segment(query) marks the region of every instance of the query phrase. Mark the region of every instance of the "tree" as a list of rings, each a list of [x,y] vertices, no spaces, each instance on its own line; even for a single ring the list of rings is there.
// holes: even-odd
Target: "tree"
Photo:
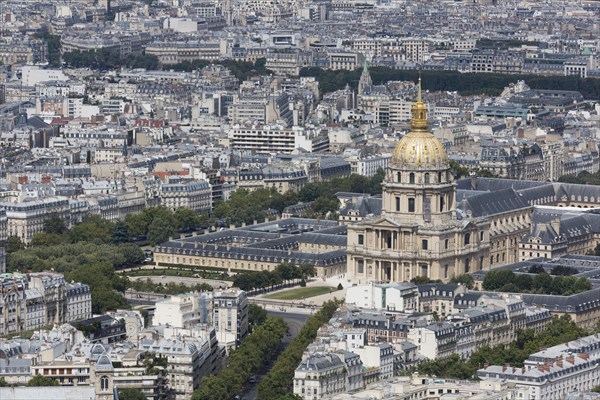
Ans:
[[[77,242],[81,241],[85,242],[106,243],[110,242],[114,227],[115,224],[96,215],[91,215],[83,220],[81,223],[77,224],[71,229],[70,234],[71,242]]]
[[[425,276],[416,276],[411,279],[411,283],[415,284],[416,285],[427,284],[441,282],[440,280],[432,280],[429,278]]]
[[[67,228],[64,221],[60,217],[53,215],[44,220],[43,232],[61,235],[66,232]]]
[[[154,245],[156,245],[168,241],[170,237],[174,236],[174,230],[172,226],[167,219],[159,217],[159,218],[154,219],[148,228],[148,240]]]
[[[337,290],[343,290],[343,285],[340,283],[338,283],[337,288]]]
[[[528,273],[533,274],[537,274],[545,272],[544,266],[537,264],[530,266],[528,270]]]
[[[552,267],[550,274],[555,276],[559,275],[566,276],[578,274],[579,272],[576,268],[568,266],[559,265]]]
[[[7,241],[6,248],[6,252],[9,254],[22,250],[26,247],[25,246],[21,239],[16,236],[9,236]]]
[[[510,270],[506,269],[502,270],[498,269],[496,270],[492,270],[486,273],[483,283],[483,288],[486,290],[495,290],[499,289],[508,283],[512,283],[515,278],[515,274]]]
[[[311,264],[303,264],[299,266],[301,272],[301,276],[304,280],[305,279],[316,276],[317,272],[315,266]]]
[[[193,394],[192,400],[228,400],[239,394],[245,382],[261,368],[274,354],[287,330],[287,326],[282,318],[269,318],[262,324],[254,327],[253,331],[242,343],[237,349],[230,354],[227,367],[215,375],[202,378],[200,389]]]
[[[200,224],[200,219],[198,214],[194,211],[188,208],[182,208],[177,209],[174,214],[175,221],[177,229],[187,231],[191,231],[197,228]]]
[[[593,255],[598,256],[600,256],[600,244],[597,244],[594,249]]]
[[[65,243],[66,239],[65,235],[53,233],[43,232],[38,232],[33,235],[32,239],[31,246],[35,247],[38,246],[54,246],[59,245]]]
[[[120,389],[118,390],[119,396],[119,400],[147,400],[147,398],[143,392],[139,389],[135,388],[123,388],[125,389]]]
[[[536,275],[533,280],[533,288],[537,290],[540,293],[548,293],[550,290],[552,283],[552,277],[548,274],[544,272]]]
[[[278,400],[302,400],[302,397],[296,394],[290,393],[288,393],[283,396],[278,398]]]
[[[133,238],[142,237],[147,235],[149,222],[147,220],[142,214],[129,214],[125,219],[125,224],[127,228],[128,234]]]
[[[251,325],[259,325],[263,323],[264,323],[267,318],[267,314],[266,310],[262,307],[256,304],[251,303],[249,306],[248,320]]]
[[[56,380],[46,376],[40,375],[35,375],[27,384],[27,386],[36,386],[38,387],[43,386],[58,386],[59,384]]]
[[[114,244],[119,244],[129,242],[130,239],[128,231],[127,226],[124,222],[120,221],[114,225],[113,230],[111,234],[111,238],[110,242]]]
[[[335,300],[324,303],[322,308],[315,314],[308,319],[298,334],[294,339],[280,355],[267,376],[262,379],[258,387],[258,399],[279,399],[291,393],[293,388],[293,379],[295,370],[302,359],[302,355],[307,346],[313,341],[316,336],[318,330],[322,325],[330,320],[341,303],[340,301]]]
[[[7,387],[8,385],[8,384],[4,377],[0,377],[0,387]]]
[[[456,284],[461,284],[465,285],[468,289],[473,289],[475,283],[474,279],[471,275],[467,274],[461,274],[463,275],[453,276],[450,281],[450,282]]]

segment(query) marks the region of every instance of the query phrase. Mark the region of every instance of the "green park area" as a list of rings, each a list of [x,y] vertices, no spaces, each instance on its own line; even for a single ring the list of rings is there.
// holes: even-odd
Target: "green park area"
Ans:
[[[332,292],[337,290],[336,288],[328,286],[319,286],[315,287],[303,287],[282,291],[265,296],[265,297],[269,299],[284,300],[301,300],[306,298],[313,297]]]

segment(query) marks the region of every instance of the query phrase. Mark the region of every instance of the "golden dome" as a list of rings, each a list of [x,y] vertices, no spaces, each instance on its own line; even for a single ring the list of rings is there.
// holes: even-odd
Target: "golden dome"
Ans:
[[[421,82],[419,78],[418,91],[418,97],[412,108],[412,112],[411,131],[407,134],[396,144],[392,158],[392,163],[400,166],[417,167],[444,167],[447,163],[447,157],[446,152],[441,142],[428,131],[427,118],[427,106],[422,102],[421,86]]]

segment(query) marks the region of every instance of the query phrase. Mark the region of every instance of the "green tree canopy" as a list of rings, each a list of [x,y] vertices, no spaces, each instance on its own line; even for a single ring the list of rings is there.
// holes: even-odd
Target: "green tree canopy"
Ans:
[[[27,386],[57,386],[60,384],[55,379],[42,375],[36,375],[28,381]]]
[[[249,306],[249,314],[248,319],[250,324],[253,325],[259,325],[265,322],[267,318],[267,311],[262,307],[256,304],[252,303]]]
[[[49,217],[44,220],[44,225],[43,229],[45,233],[56,234],[60,235],[65,233],[67,231],[67,227],[64,221],[59,217],[55,215]]]
[[[119,396],[119,400],[147,400],[147,398],[143,392],[139,389],[135,388],[123,388],[125,389],[120,389],[118,390]]]
[[[24,249],[25,247],[24,243],[21,240],[21,239],[16,236],[9,236],[7,240],[6,249],[6,251],[8,254],[16,252]]]

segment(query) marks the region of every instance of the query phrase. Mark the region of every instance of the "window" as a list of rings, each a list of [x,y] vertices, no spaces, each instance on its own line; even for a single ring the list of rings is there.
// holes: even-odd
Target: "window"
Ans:
[[[447,263],[444,267],[444,278],[448,278],[449,266]]]
[[[446,250],[449,248],[449,239],[445,239],[444,246]]]
[[[422,239],[422,249],[424,250],[428,250],[428,240],[424,239],[423,241]]]
[[[396,211],[400,211],[400,197],[395,197],[396,207]]]
[[[438,174],[438,183],[441,183],[442,181],[442,174],[440,171]]]
[[[408,212],[415,212],[415,199],[413,198],[409,198],[408,201]]]
[[[102,376],[100,380],[101,384],[101,390],[103,391],[107,391],[109,386],[109,381],[107,376]]]
[[[480,241],[483,241],[484,239],[484,231],[481,231],[480,234]]]
[[[445,207],[445,199],[443,195],[441,195],[440,198],[440,212],[443,212]]]
[[[415,175],[414,173],[410,173],[409,178],[409,183],[414,184],[415,182]]]
[[[470,233],[466,233],[464,236],[464,244],[466,245],[470,244]]]
[[[428,184],[429,182],[430,184],[430,175],[429,173],[425,173],[424,178],[424,183]]]
[[[364,245],[364,236],[363,234],[359,234],[358,237],[358,244],[360,245]]]
[[[465,260],[465,273],[469,273],[470,271],[470,259],[468,258],[466,259]]]
[[[401,182],[401,172],[397,172],[397,182]]]

